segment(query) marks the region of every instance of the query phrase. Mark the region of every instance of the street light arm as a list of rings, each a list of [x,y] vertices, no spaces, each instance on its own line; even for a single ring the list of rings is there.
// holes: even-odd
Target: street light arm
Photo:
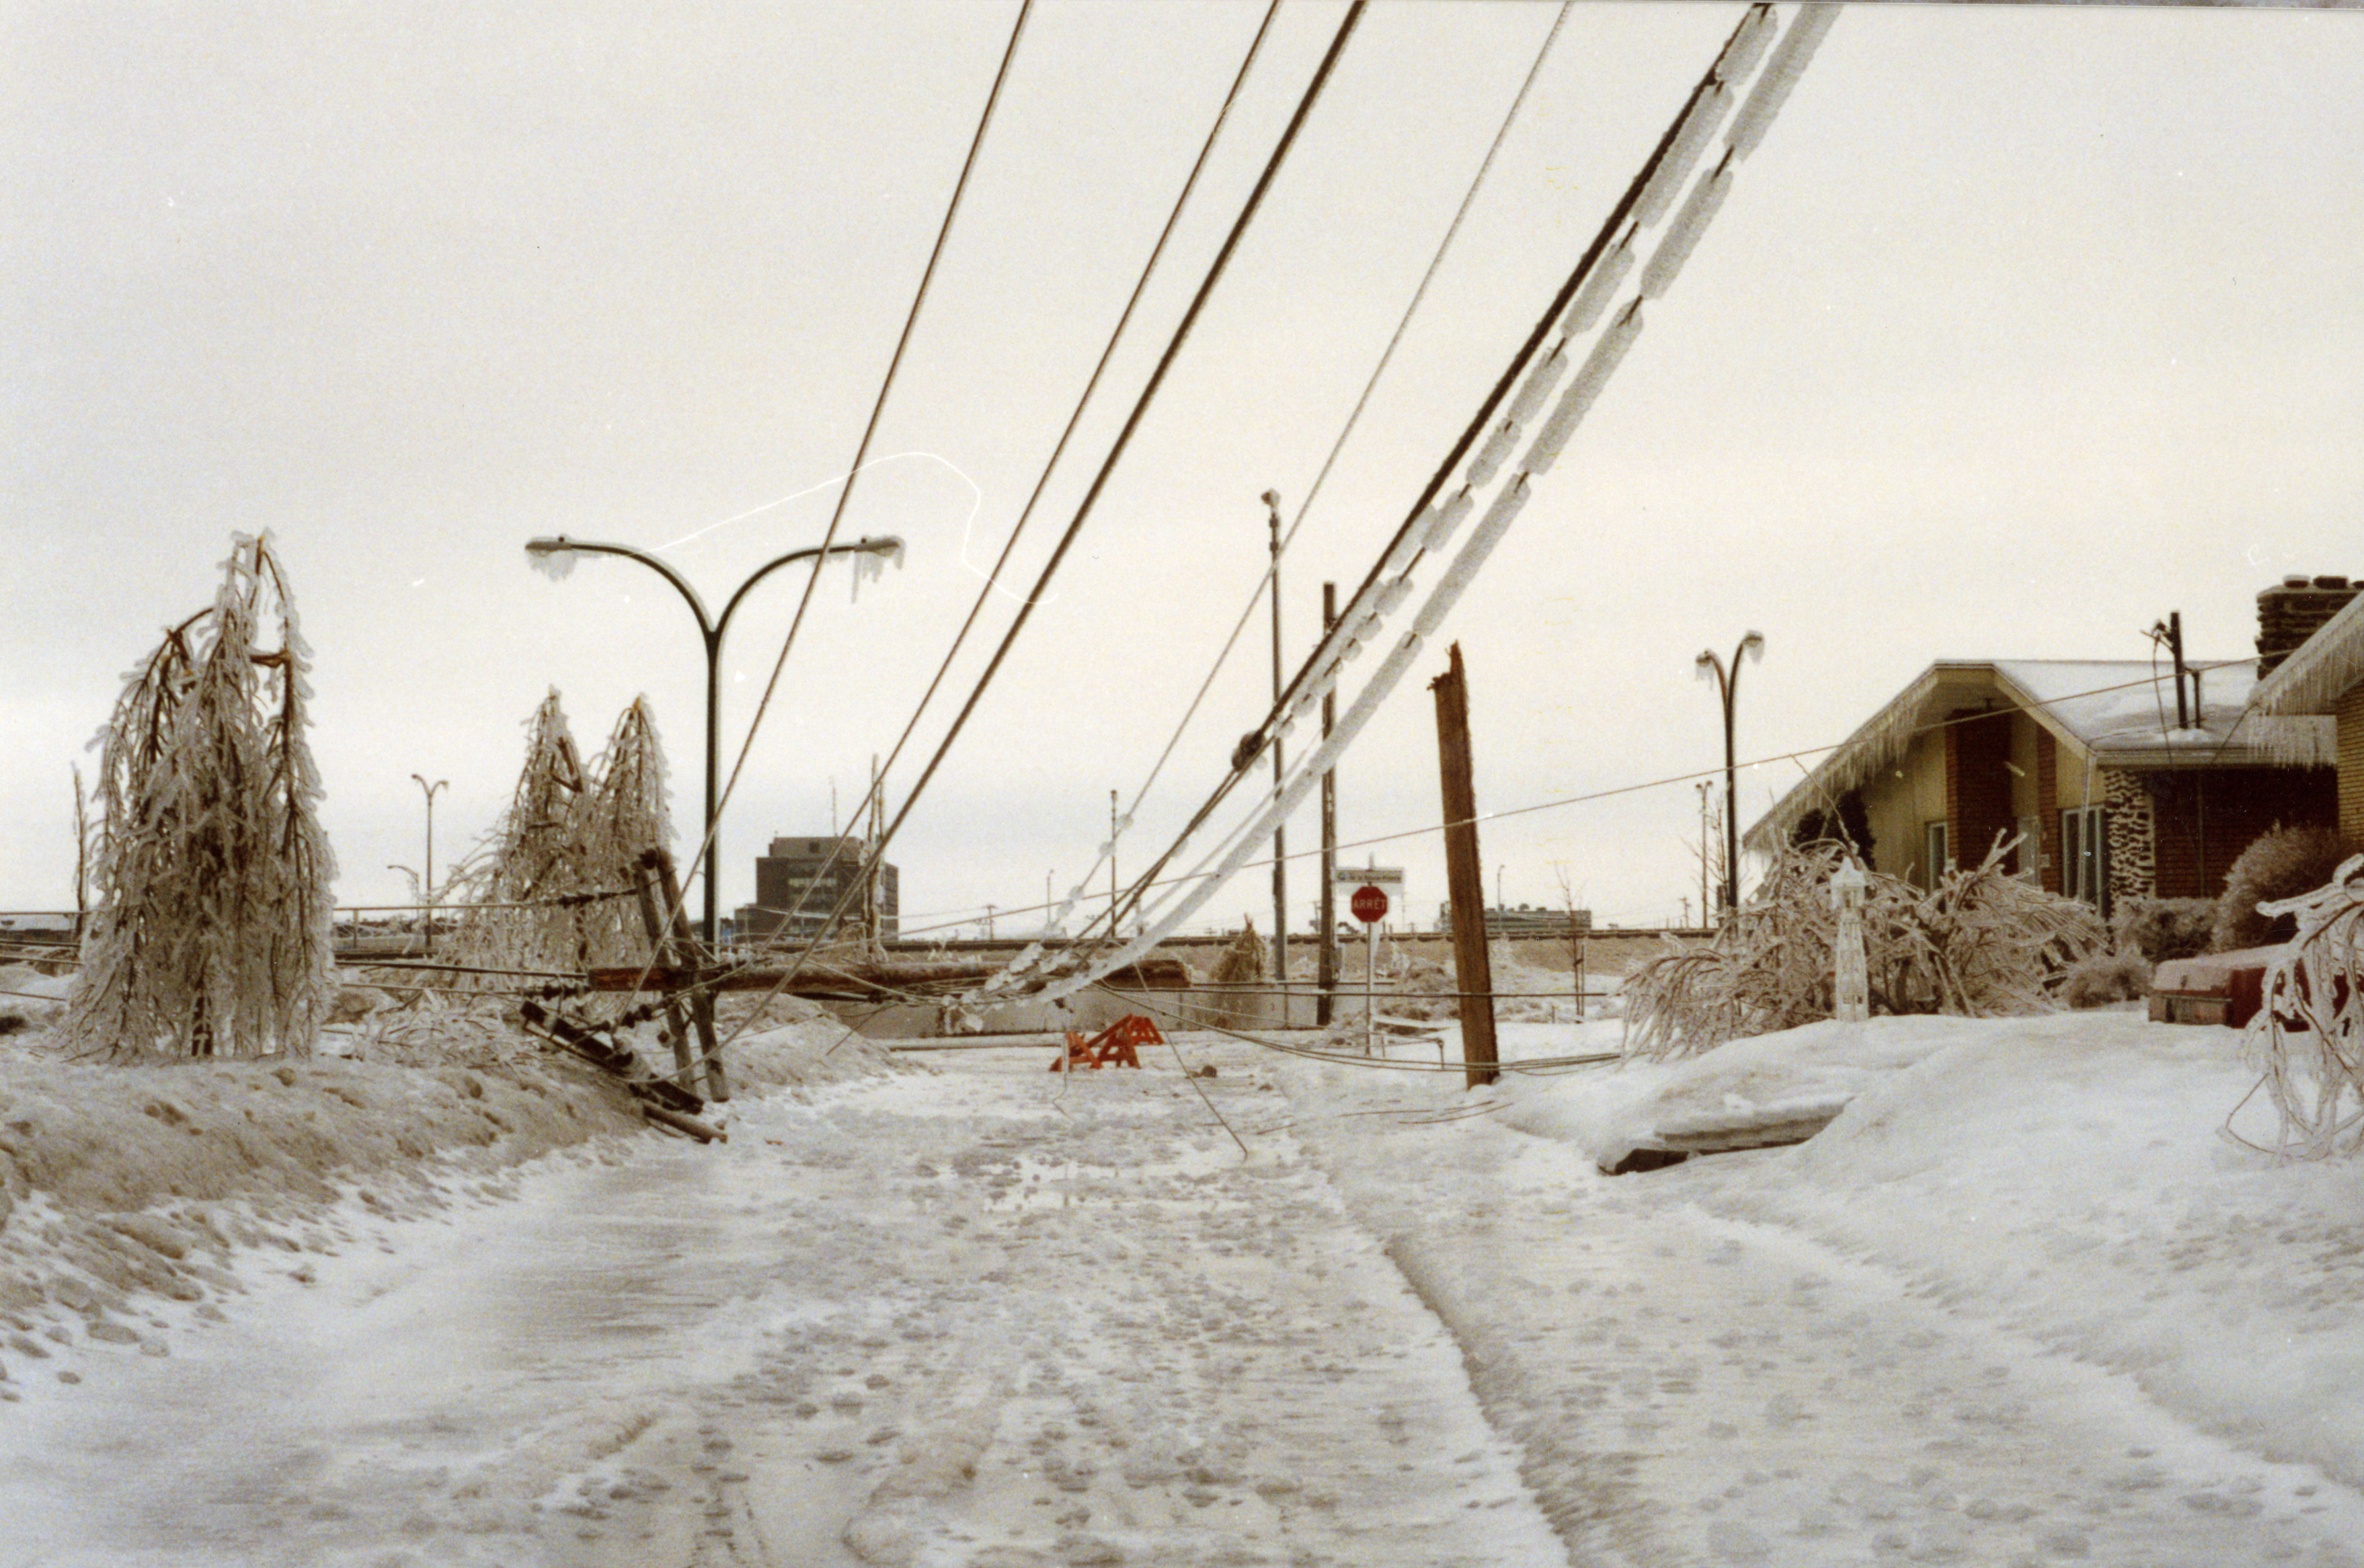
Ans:
[[[739,605],[757,584],[775,571],[797,561],[838,554],[869,553],[884,557],[899,554],[905,542],[898,536],[865,537],[853,542],[805,548],[788,552],[766,563],[742,583],[730,597],[714,626],[712,636],[719,640]]]
[[[563,536],[531,539],[525,547],[529,555],[538,557],[572,550],[615,555],[633,560],[656,571],[680,593],[691,608],[703,636],[711,646],[719,637],[719,627],[709,619],[702,600],[692,585],[667,563],[656,556],[631,547],[607,543],[580,541]]]

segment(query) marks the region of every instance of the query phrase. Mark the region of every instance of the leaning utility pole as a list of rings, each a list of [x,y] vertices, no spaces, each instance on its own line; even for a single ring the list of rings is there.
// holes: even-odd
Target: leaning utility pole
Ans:
[[[1444,837],[1466,1087],[1474,1088],[1493,1083],[1499,1075],[1482,871],[1478,851],[1466,681],[1458,642],[1450,645],[1448,672],[1433,682],[1439,738]]]
[[[1284,1028],[1289,1023],[1287,945],[1287,862],[1285,819],[1275,824],[1273,876],[1274,937],[1272,947],[1273,973],[1279,990],[1279,1015]],[[1272,691],[1274,706],[1277,710],[1283,695],[1280,561],[1283,547],[1278,492],[1270,489],[1261,495],[1268,509],[1272,639]],[[1276,799],[1283,794],[1286,782],[1282,743],[1276,733],[1271,743]]]

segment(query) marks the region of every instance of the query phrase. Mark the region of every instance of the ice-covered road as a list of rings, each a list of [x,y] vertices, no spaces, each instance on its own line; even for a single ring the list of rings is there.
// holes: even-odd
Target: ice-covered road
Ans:
[[[2209,1440],[2146,1402],[2124,1381],[2058,1358],[1788,1230],[1720,1215],[1667,1183],[1600,1181],[1574,1150],[1483,1120],[1435,1123],[1448,1088],[1290,1064],[1196,1037],[1182,1049],[1220,1075],[1186,1082],[1172,1066],[1053,1079],[1039,1051],[936,1058],[945,1068],[739,1105],[727,1148],[641,1140],[530,1168],[496,1197],[402,1223],[340,1210],[338,1251],[253,1267],[226,1321],[176,1329],[166,1357],[80,1346],[77,1385],[40,1385],[6,1412],[3,1563],[1082,1564],[2037,1563],[2352,1564],[2364,1511],[2347,1490]],[[1199,1090],[1248,1139],[1252,1159],[1210,1118]]]
[[[275,1270],[220,1323],[173,1334],[172,1357],[84,1355],[81,1384],[12,1406],[20,1464],[0,1488],[14,1540],[0,1562],[139,1563],[1459,1563],[1557,1561],[1555,1541],[1467,1390],[1457,1349],[1284,1136],[1263,1137],[1250,1163],[1176,1072],[1078,1075],[1061,1090],[1037,1049],[829,1091],[814,1102],[742,1101],[726,1148],[640,1140],[619,1163],[562,1159],[517,1181],[515,1199],[353,1235],[341,1253]],[[1227,1052],[1221,1077],[1200,1083],[1234,1119],[1280,1120],[1271,1081]]]

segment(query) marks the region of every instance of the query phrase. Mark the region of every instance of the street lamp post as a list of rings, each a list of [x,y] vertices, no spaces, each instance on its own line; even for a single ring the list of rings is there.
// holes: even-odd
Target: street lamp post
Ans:
[[[1721,895],[1721,907],[1727,916],[1736,907],[1738,877],[1738,840],[1736,809],[1735,706],[1740,667],[1744,657],[1761,660],[1765,644],[1761,633],[1750,629],[1735,648],[1729,666],[1712,651],[1702,651],[1695,661],[1697,676],[1704,681],[1712,673],[1721,695],[1725,761],[1725,860]]]
[[[526,545],[528,555],[538,562],[549,557],[561,561],[574,551],[616,555],[634,560],[656,571],[682,595],[695,616],[705,647],[707,672],[705,770],[701,821],[704,862],[702,940],[709,954],[719,947],[719,829],[717,798],[719,739],[719,656],[725,629],[732,614],[755,584],[775,570],[801,560],[817,561],[825,556],[864,553],[885,558],[899,557],[904,542],[896,536],[866,537],[854,542],[798,549],[777,557],[755,571],[731,595],[719,617],[710,618],[698,594],[671,565],[653,555],[628,546],[576,540],[559,536],[532,539]]]
[[[433,804],[436,792],[448,786],[448,781],[439,780],[430,784],[418,773],[412,775],[425,793],[426,814],[424,874],[422,879],[423,897],[426,905],[423,949],[425,954],[431,955],[434,937],[435,887],[433,877],[433,839],[432,835]]]

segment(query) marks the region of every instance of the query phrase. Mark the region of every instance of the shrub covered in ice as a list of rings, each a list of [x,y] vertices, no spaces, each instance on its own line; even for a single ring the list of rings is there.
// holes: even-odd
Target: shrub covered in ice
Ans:
[[[2083,903],[2046,893],[2003,872],[2002,843],[1978,867],[1948,873],[1926,892],[1893,877],[1868,873],[1864,911],[1868,990],[1873,1013],[1987,1017],[2054,1010],[2066,973],[2080,961],[2108,951],[2109,939],[2097,915]],[[1636,970],[1625,984],[1628,1054],[1654,1059],[1684,1056],[1737,1038],[1790,1029],[1833,1017],[1838,914],[1826,887],[1848,855],[1839,845],[1822,843],[1782,851],[1757,889],[1704,946],[1674,949]]]
[[[2082,1009],[2147,998],[2156,963],[2135,949],[2122,947],[2113,951],[2093,954],[2069,966],[2059,986],[2060,1000],[2070,1008]]]
[[[284,574],[266,536],[237,536],[215,604],[174,627],[128,682],[98,744],[103,756],[95,793],[99,818],[91,856],[92,920],[60,1036],[70,1050],[124,1059],[155,1055],[243,1056],[308,1052],[336,993],[331,936],[333,859],[317,813],[321,790],[307,743],[308,660]]]
[[[2212,948],[2221,952],[2289,940],[2298,929],[2292,914],[2269,915],[2259,911],[2259,904],[2291,899],[2328,884],[2343,862],[2363,847],[2336,828],[2321,827],[2277,828],[2262,835],[2240,853],[2227,872],[2225,889],[2217,903]]]
[[[2118,948],[2138,953],[2152,964],[2195,956],[2208,951],[2216,920],[2218,901],[2211,898],[2168,898],[2140,897],[2121,901],[2110,922]]]

